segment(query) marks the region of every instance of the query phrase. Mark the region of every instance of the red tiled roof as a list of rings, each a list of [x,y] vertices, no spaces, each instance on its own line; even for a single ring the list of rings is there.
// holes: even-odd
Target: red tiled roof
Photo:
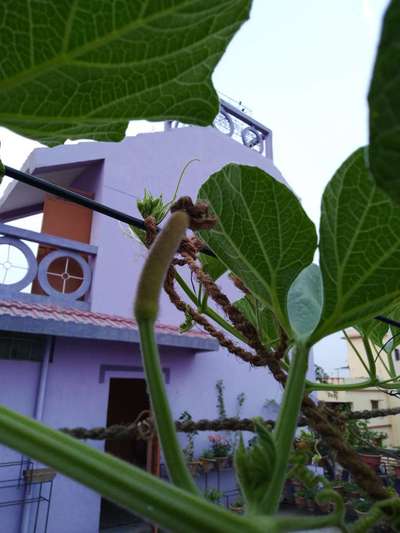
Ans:
[[[70,322],[82,325],[91,325],[103,327],[108,327],[137,330],[138,326],[135,320],[119,316],[93,312],[72,308],[66,308],[53,305],[41,304],[12,300],[0,300],[0,317],[5,315],[14,317],[23,318],[27,317],[32,318],[52,320],[63,322]],[[180,334],[179,327],[175,326],[157,323],[156,328],[156,333]],[[182,335],[203,338],[210,338],[208,334],[197,330],[192,330]]]

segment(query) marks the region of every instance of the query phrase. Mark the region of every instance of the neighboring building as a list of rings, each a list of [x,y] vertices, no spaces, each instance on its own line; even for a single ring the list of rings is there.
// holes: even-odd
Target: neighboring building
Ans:
[[[356,389],[348,391],[318,391],[318,400],[336,405],[340,403],[345,404],[354,411],[392,408],[396,407],[400,407],[400,398],[390,395],[382,389],[372,387],[365,389]],[[387,438],[384,444],[390,447],[400,447],[400,415],[393,415],[391,416],[379,417],[368,420],[368,426],[372,429],[387,434]],[[353,384],[361,381],[365,381],[367,377],[367,373],[355,351],[349,343],[347,343],[348,364],[349,370],[349,377],[330,377],[328,381],[333,384]],[[362,340],[358,332],[351,328],[347,332],[354,346],[361,356],[365,358],[365,352]],[[376,362],[377,374],[382,380],[389,379],[389,375],[382,362],[379,358]],[[394,354],[394,363],[397,373],[400,374],[400,353],[397,349]],[[384,359],[386,356],[383,351]]]
[[[149,407],[139,350],[138,331],[132,316],[132,305],[138,277],[146,253],[139,243],[127,236],[127,229],[117,221],[14,181],[0,200],[0,244],[6,247],[0,267],[0,401],[24,414],[34,417],[53,427],[93,427],[133,421],[139,412]],[[85,142],[35,150],[25,163],[24,170],[53,182],[80,192],[106,205],[137,216],[136,199],[142,197],[145,188],[168,199],[172,197],[179,175],[187,162],[195,158],[200,160],[190,164],[179,193],[195,197],[198,189],[208,176],[230,162],[259,166],[282,182],[282,176],[273,163],[270,131],[229,105],[224,105],[217,123],[226,134],[214,128],[181,127],[168,123],[164,132],[141,134],[118,143]],[[233,414],[238,393],[246,393],[243,416],[271,415],[262,408],[267,400],[280,401],[281,388],[264,368],[251,368],[219,348],[215,340],[196,329],[181,335],[178,327],[184,319],[163,294],[157,335],[170,403],[175,417],[187,410],[194,419],[216,417],[215,382],[221,378],[225,383],[227,412]],[[95,533],[112,522],[112,512],[97,494],[58,474],[55,478],[49,507],[47,491],[36,515],[38,492],[22,494],[21,484],[0,492],[0,529],[9,533],[43,532],[48,511],[48,533]],[[107,442],[105,448],[128,461],[146,466],[146,450],[143,442]],[[0,447],[0,473],[14,470],[20,478],[25,467],[16,452]],[[44,213],[41,233],[5,224],[36,213]],[[220,281],[232,298],[236,294],[227,279]],[[20,505],[23,498],[33,498],[34,505]],[[204,435],[198,435],[198,447],[205,447]],[[103,450],[104,442],[90,442],[94,446]],[[15,506],[2,506],[7,501]]]

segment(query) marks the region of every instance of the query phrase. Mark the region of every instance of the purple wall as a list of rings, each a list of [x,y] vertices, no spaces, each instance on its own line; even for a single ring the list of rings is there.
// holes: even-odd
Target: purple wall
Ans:
[[[104,383],[99,382],[101,365],[141,367],[139,348],[128,344],[87,341],[58,338],[55,346],[54,359],[49,368],[48,380],[43,422],[53,427],[92,427],[105,425],[107,409],[110,377],[143,378],[143,371],[114,370],[106,373]],[[167,388],[174,416],[178,417],[186,409],[195,418],[217,416],[215,384],[218,379],[224,379],[227,388],[225,397],[228,414],[235,414],[236,396],[243,391],[248,393],[242,412],[243,416],[268,415],[262,407],[267,398],[280,398],[279,387],[269,379],[264,369],[250,369],[246,364],[238,364],[230,357],[222,353],[206,353],[196,354],[183,350],[163,350],[161,354],[162,366],[170,372]],[[97,494],[58,474],[55,480],[50,512],[49,532],[64,533],[97,533],[100,508],[100,499]],[[36,363],[12,362],[1,361],[5,369],[0,378],[0,401],[21,412],[32,415],[40,364]],[[1,518],[14,526],[7,529],[10,533],[17,532],[19,508],[12,508],[6,512],[1,509]],[[198,452],[207,447],[207,434],[201,434],[195,439]],[[18,454],[2,450],[1,461],[18,459]],[[21,376],[19,394],[15,394],[15,375]],[[89,442],[100,449],[104,448],[102,442]],[[182,435],[182,445],[186,445],[186,439]]]
[[[241,145],[212,128],[191,127],[127,138],[122,143],[84,143],[36,150],[30,158],[30,168],[49,166],[104,158],[104,165],[99,165],[97,174],[88,176],[90,188],[96,190],[96,200],[137,216],[136,198],[141,197],[145,187],[155,195],[162,193],[167,201],[171,198],[179,176],[185,164],[195,157],[201,162],[193,162],[185,176],[179,194],[195,197],[200,186],[208,176],[230,162],[259,166],[280,180],[283,178],[270,160]],[[106,423],[109,377],[143,377],[142,372],[115,371],[107,374],[104,383],[98,383],[101,365],[141,366],[139,348],[134,345],[57,338],[54,360],[50,365],[43,421],[53,427],[68,426],[102,426]],[[189,411],[194,419],[217,416],[215,382],[222,378],[226,387],[225,401],[228,415],[235,415],[237,394],[243,392],[247,395],[242,411],[243,416],[271,416],[263,406],[268,399],[280,403],[281,389],[266,369],[249,367],[224,351],[195,354],[187,350],[170,349],[162,351],[162,365],[169,370],[170,379],[167,388],[174,416],[178,418],[183,411]],[[96,262],[91,294],[91,309],[95,311],[130,317],[137,280],[146,252],[142,246],[127,236],[119,223],[94,212],[91,243],[99,247]],[[50,514],[49,533],[97,533],[98,527],[100,498],[94,493],[59,475],[56,479]],[[32,415],[33,411],[39,364],[1,361],[0,384],[0,400],[22,412]],[[161,305],[160,322],[178,324],[184,320],[163,295]],[[196,447],[199,452],[207,446],[207,435],[201,434],[196,439]],[[221,285],[234,300],[237,296],[228,280],[222,280]],[[83,177],[73,184],[77,187],[84,187]],[[101,449],[103,443],[90,443]]]
[[[264,169],[279,180],[285,181],[271,160],[229,138],[213,128],[188,127],[170,130],[166,132],[141,134],[118,143],[99,143],[85,142],[77,144],[60,146],[50,149],[36,149],[30,157],[28,167],[33,168],[104,159],[104,166],[99,165],[97,179],[93,179],[93,171],[87,176],[89,191],[96,187],[96,200],[123,211],[137,216],[136,199],[142,197],[145,187],[155,195],[162,193],[165,200],[171,199],[179,177],[185,165],[192,159],[200,159],[189,165],[178,195],[188,195],[195,198],[200,187],[209,175],[231,162],[257,166]],[[128,316],[132,316],[132,303],[138,276],[146,253],[142,246],[125,235],[126,228],[118,222],[94,212],[91,243],[99,247],[91,294],[91,309],[95,311]],[[160,321],[178,324],[181,320],[180,314],[172,311],[164,296],[160,317]],[[84,188],[84,175],[74,182],[74,186]]]

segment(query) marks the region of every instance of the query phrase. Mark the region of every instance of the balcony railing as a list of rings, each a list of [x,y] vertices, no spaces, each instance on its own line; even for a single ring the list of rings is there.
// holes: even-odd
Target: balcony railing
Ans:
[[[76,241],[19,228],[4,224],[0,224],[0,299],[16,299],[78,307],[88,310],[89,306],[87,298],[92,278],[93,261],[97,253],[97,247]]]
[[[220,110],[212,125],[218,130],[249,148],[257,151],[265,157],[271,159],[273,158],[272,147],[272,131],[245,113],[229,103],[221,99],[220,102]],[[186,126],[178,121],[168,121],[165,124],[165,130]]]

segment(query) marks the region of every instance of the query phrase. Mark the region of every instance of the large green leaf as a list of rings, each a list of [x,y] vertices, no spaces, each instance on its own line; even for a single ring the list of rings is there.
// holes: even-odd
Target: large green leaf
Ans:
[[[3,0],[0,5],[0,124],[26,136],[50,145],[61,143],[66,139],[87,138],[116,141],[123,138],[128,121],[132,119],[164,120],[173,118],[193,124],[206,125],[211,123],[218,110],[218,99],[210,79],[214,68],[235,32],[248,16],[251,0],[56,0]]]
[[[323,291],[321,273],[320,269],[316,264],[311,264],[302,271],[294,281],[289,290],[288,295],[288,316],[294,333],[299,340],[307,340],[320,321],[323,303]]]
[[[399,0],[392,0],[386,12],[369,94],[370,118],[370,167],[377,184],[399,203],[400,199],[400,4]]]
[[[201,236],[222,262],[243,281],[246,287],[263,303],[269,306],[282,324],[287,326],[286,311],[286,302],[287,292],[294,279],[312,260],[316,245],[316,234],[314,226],[305,213],[295,195],[284,185],[260,169],[253,167],[231,164],[211,176],[200,189],[199,198],[207,202],[219,221],[211,231],[202,231]]]
[[[351,155],[338,170],[326,188],[323,195],[320,230],[320,263],[322,272],[324,289],[324,306],[322,320],[315,336],[319,338],[333,332],[368,319],[391,307],[400,296],[400,208],[393,204],[388,196],[377,188],[366,166],[366,149],[361,148]]]

